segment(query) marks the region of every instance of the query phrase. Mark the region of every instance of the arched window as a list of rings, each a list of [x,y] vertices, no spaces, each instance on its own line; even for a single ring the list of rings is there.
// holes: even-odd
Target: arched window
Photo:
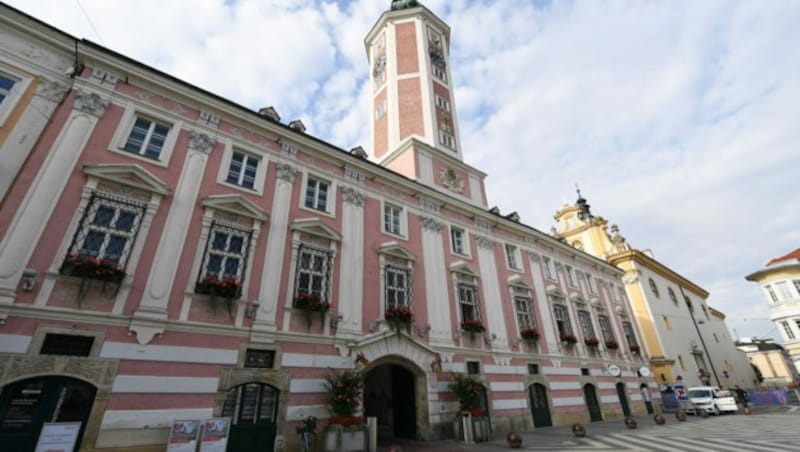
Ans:
[[[248,383],[229,389],[226,394],[226,398],[223,407],[222,416],[231,418],[233,424],[250,424],[273,423],[276,421],[277,412],[278,392],[275,388],[266,384],[258,383]]]
[[[655,282],[652,278],[649,278],[649,284],[650,288],[654,295],[658,298],[660,298],[660,294],[657,286]]]

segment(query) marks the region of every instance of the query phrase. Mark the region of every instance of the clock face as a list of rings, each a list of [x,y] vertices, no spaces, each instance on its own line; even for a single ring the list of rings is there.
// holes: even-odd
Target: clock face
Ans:
[[[612,375],[616,377],[621,375],[621,369],[616,365],[612,364],[607,367],[608,372]]]
[[[639,370],[640,375],[644,377],[649,377],[651,373],[649,367],[645,366],[642,366]]]

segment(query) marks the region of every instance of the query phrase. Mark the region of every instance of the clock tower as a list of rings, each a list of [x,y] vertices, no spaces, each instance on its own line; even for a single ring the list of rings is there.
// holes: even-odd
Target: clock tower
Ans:
[[[416,0],[396,0],[391,2],[391,8],[382,14],[365,39],[365,44],[370,67],[371,113],[371,158],[378,163],[415,180],[479,206],[486,207],[484,181],[486,174],[464,163],[453,94],[453,82],[449,60],[450,27]]]

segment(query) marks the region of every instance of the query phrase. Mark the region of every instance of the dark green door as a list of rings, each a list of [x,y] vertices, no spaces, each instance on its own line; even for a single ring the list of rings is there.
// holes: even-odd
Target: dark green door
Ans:
[[[96,391],[95,387],[83,381],[66,377],[40,377],[16,382],[5,387],[0,398],[0,449],[5,452],[28,452],[34,450],[44,422],[81,422],[81,428],[74,451],[79,449]]]
[[[547,397],[547,390],[545,386],[538,383],[536,383],[529,387],[529,396],[534,425],[536,428],[552,426],[552,422]]]
[[[586,384],[583,388],[585,398],[591,421],[594,422],[603,420],[601,411],[595,388],[592,384]]]
[[[630,409],[628,403],[626,395],[625,386],[623,383],[617,383],[616,387],[618,395],[623,412],[624,416],[629,417],[631,414]]]
[[[227,451],[232,452],[273,452],[276,434],[276,422],[278,395],[278,391],[270,385],[259,383],[248,383],[228,389],[223,407],[222,416],[232,419]]]
[[[394,425],[394,436],[397,438],[416,439],[416,422],[415,391],[413,375],[403,367],[396,365],[392,365],[391,375],[392,387],[392,394],[395,401],[398,402],[393,404]]]

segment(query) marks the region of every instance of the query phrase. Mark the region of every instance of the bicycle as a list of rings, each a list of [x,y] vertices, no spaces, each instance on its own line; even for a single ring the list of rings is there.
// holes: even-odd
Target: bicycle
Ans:
[[[302,425],[295,428],[301,443],[301,452],[316,452],[317,437],[315,432],[317,419],[313,416],[309,416],[302,420]]]

